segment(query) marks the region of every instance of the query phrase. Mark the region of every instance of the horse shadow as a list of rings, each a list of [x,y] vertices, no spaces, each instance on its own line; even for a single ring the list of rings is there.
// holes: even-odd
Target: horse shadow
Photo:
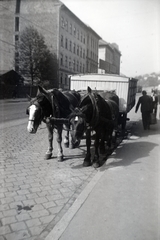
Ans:
[[[157,124],[151,125],[150,130],[143,130],[142,121],[141,120],[137,121],[134,121],[130,122],[130,126],[133,126],[128,128],[129,135],[126,141],[125,140],[120,143],[113,151],[111,155],[109,157],[105,157],[102,161],[103,165],[100,170],[100,171],[104,171],[105,169],[123,166],[124,167],[128,166],[132,164],[140,164],[142,158],[144,158],[150,156],[150,152],[157,146],[159,146],[159,144],[154,142],[150,139],[149,140],[149,136],[158,135],[160,134],[160,120],[157,120]]]

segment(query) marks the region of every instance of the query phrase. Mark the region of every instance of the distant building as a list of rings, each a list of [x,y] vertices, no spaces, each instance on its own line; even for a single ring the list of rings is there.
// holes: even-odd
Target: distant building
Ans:
[[[99,42],[99,64],[98,73],[107,73],[116,74],[120,74],[120,61],[121,53],[117,44],[113,43],[112,44],[105,42],[107,41],[101,40]]]
[[[3,0],[0,4],[1,11],[0,12],[0,30],[1,28],[0,37],[0,70],[7,70],[14,69],[18,72],[18,64],[14,61],[15,57],[15,44],[19,41],[20,33],[26,28],[24,27],[32,26],[38,30],[45,38],[46,44],[52,53],[56,54],[58,62],[57,76],[58,88],[68,89],[70,85],[68,75],[77,73],[98,72],[98,45],[101,38],[95,31],[85,24],[60,1],[56,0]]]

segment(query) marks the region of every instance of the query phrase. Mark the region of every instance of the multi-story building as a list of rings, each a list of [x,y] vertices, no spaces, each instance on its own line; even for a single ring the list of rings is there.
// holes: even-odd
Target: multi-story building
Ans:
[[[105,42],[107,41],[101,40],[99,42],[99,64],[98,73],[107,73],[116,74],[120,74],[120,61],[121,53],[117,44],[113,43],[112,44]]]
[[[1,17],[0,26],[0,70],[7,70],[14,69],[18,71],[18,67],[15,63],[15,46],[20,37],[20,33],[26,28],[24,27],[32,26],[38,30],[45,38],[45,42],[51,52],[57,56],[58,64],[57,75],[58,87],[65,89],[69,89],[69,80],[68,75],[77,73],[98,72],[98,47],[100,36],[92,29],[86,25],[72,12],[60,1],[56,0],[4,0],[0,2],[0,19]]]

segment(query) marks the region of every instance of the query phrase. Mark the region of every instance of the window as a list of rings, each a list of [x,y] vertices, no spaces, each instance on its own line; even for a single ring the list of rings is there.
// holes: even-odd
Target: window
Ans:
[[[72,24],[70,22],[70,33],[72,36]]]
[[[65,56],[65,67],[68,68],[68,58],[69,57]]]
[[[65,42],[65,48],[68,49],[68,39],[66,37]]]
[[[80,74],[82,71],[82,63],[80,63]]]
[[[15,17],[15,31],[19,31],[19,17]]]
[[[80,39],[82,43],[82,31],[81,33],[81,39]]]
[[[19,39],[19,35],[15,35],[15,41],[16,43]]]
[[[71,69],[72,68],[71,57],[69,59],[69,69]]]
[[[83,38],[83,42],[85,45],[85,35]]]
[[[77,54],[79,57],[79,46],[77,46]]]
[[[79,41],[79,30],[77,30],[77,37]]]
[[[79,70],[79,61],[77,61],[77,73]]]
[[[16,12],[17,14],[20,13],[20,8],[21,0],[17,0],[16,3]]]
[[[61,54],[60,61],[61,66],[63,66],[63,54]]]
[[[83,57],[85,60],[85,50],[83,48]]]
[[[67,32],[68,30],[68,21],[66,19],[65,26]]]
[[[64,19],[65,18],[61,17],[61,27],[64,28],[65,26]]]
[[[70,43],[69,47],[70,45],[69,49],[72,53],[72,41],[70,41]]]
[[[73,60],[73,71],[75,71],[75,60]]]
[[[73,53],[75,53],[76,49],[76,44],[74,42],[73,49]]]
[[[83,66],[83,73],[85,73],[84,63]]]
[[[76,28],[75,26],[73,32],[74,30],[74,36],[76,36]]]
[[[61,47],[65,46],[63,44],[63,35],[61,35]]]
[[[80,57],[82,57],[82,47],[80,47]]]

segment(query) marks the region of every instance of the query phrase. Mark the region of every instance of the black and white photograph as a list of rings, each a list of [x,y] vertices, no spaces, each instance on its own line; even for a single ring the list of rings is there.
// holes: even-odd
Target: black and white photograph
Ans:
[[[154,240],[160,240],[160,89],[160,0],[0,0],[0,240]]]

